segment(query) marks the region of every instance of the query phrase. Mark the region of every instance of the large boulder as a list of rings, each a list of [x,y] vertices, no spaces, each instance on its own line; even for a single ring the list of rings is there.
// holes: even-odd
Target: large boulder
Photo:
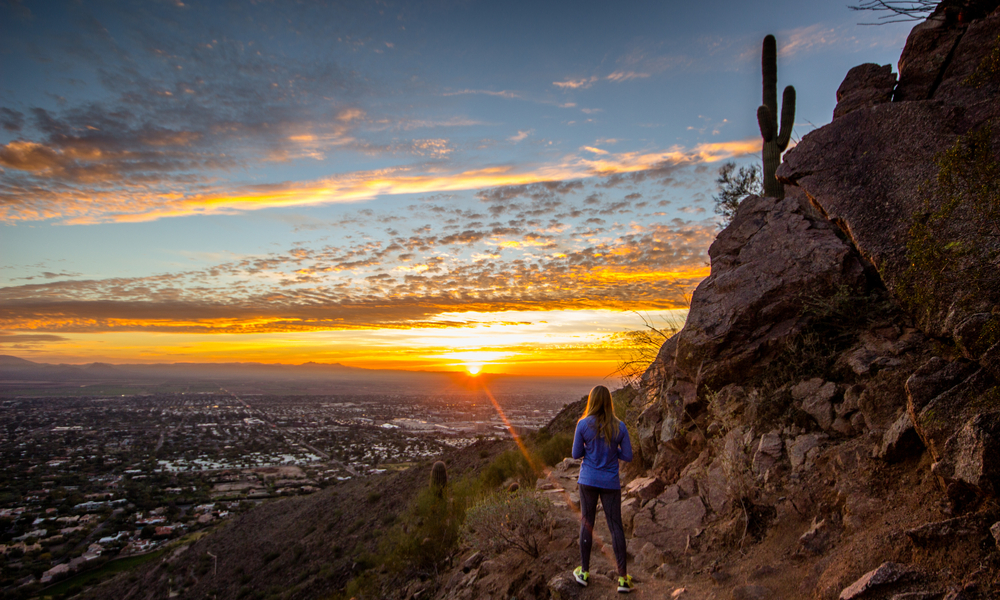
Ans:
[[[731,225],[721,232],[710,248],[711,273],[694,292],[687,321],[677,340],[676,364],[687,373],[701,372],[701,380],[713,382],[718,387],[743,377],[747,365],[755,362],[801,328],[805,321],[801,310],[804,297],[826,295],[845,285],[857,290],[865,285],[863,265],[849,245],[839,238],[828,222],[818,217],[805,206],[801,195],[792,193],[784,199],[749,197],[741,204]]]
[[[685,408],[698,401],[700,386],[707,385],[717,390],[734,381],[744,379],[750,366],[761,367],[793,336],[800,332],[809,319],[802,311],[804,299],[829,295],[840,289],[862,290],[866,284],[864,264],[852,247],[838,236],[835,229],[809,206],[802,194],[791,189],[784,199],[751,196],[742,201],[731,224],[721,232],[710,248],[711,273],[694,291],[685,327],[663,345],[656,359],[642,379],[652,404],[639,418],[640,442],[644,453],[651,453],[657,446],[674,442],[681,431]]]
[[[875,266],[888,289],[925,332],[933,336],[961,338],[975,342],[963,352],[983,365],[1000,365],[1000,272],[994,263],[1000,244],[994,225],[1000,216],[1000,168],[997,164],[1000,153],[1000,74],[990,58],[1000,44],[1000,15],[995,0],[972,2],[966,12],[941,11],[912,31],[900,62],[900,80],[893,102],[854,107],[828,125],[808,134],[786,155],[777,175],[781,181],[804,190],[811,201],[849,236],[862,255]]]
[[[959,24],[953,11],[939,10],[911,30],[898,63],[900,78],[899,84],[895,92],[895,101],[925,100],[930,98],[939,85],[938,78],[945,64],[965,32],[966,27]]]
[[[834,120],[858,109],[891,101],[896,82],[896,77],[890,65],[880,66],[876,64],[868,63],[854,67],[850,70],[836,93],[837,103],[833,115]]]

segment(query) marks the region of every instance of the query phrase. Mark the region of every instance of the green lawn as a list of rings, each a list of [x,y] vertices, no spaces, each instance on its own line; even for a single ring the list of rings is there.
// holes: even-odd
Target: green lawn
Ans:
[[[74,587],[84,588],[92,586],[118,573],[130,570],[160,557],[171,548],[164,548],[147,554],[109,561],[97,569],[80,573],[62,581],[42,591],[40,597],[54,597],[62,595]]]

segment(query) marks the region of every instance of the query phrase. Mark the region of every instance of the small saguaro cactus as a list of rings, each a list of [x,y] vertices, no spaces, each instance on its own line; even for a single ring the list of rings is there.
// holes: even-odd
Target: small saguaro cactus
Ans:
[[[757,118],[763,141],[762,157],[763,161],[763,176],[764,196],[780,199],[784,197],[784,186],[776,179],[775,174],[781,161],[781,155],[788,145],[794,120],[796,94],[793,86],[787,86],[783,93],[780,126],[779,131],[777,117],[777,93],[776,42],[774,36],[768,34],[763,41],[762,59],[763,103],[757,110]]]
[[[431,471],[430,485],[433,490],[440,496],[447,484],[447,468],[444,462],[438,461],[433,464]]]

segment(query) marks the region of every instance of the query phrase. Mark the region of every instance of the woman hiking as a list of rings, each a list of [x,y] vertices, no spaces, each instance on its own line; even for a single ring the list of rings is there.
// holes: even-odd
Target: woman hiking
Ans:
[[[613,548],[617,564],[618,580],[618,592],[629,593],[634,586],[631,576],[626,573],[626,544],[621,514],[621,487],[619,475],[619,460],[630,462],[633,454],[626,425],[615,416],[611,394],[607,387],[599,385],[591,390],[583,417],[579,420],[575,431],[572,453],[574,459],[583,458],[578,480],[581,512],[581,526],[579,540],[582,564],[573,571],[574,578],[582,586],[588,585],[590,557],[593,543],[593,529],[598,498],[601,500],[608,527],[611,533]]]

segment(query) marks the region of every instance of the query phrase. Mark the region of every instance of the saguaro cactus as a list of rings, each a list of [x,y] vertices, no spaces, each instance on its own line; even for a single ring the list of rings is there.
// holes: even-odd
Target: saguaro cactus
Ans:
[[[779,131],[777,119],[777,109],[776,42],[774,36],[768,34],[763,41],[762,57],[763,103],[757,110],[757,119],[764,143],[762,151],[764,196],[779,198],[784,198],[784,186],[776,179],[775,174],[781,160],[781,155],[788,145],[794,120],[795,106],[795,88],[787,85],[783,93],[780,126]]]
[[[444,462],[438,461],[433,464],[430,479],[430,485],[437,495],[441,496],[447,484],[447,468]]]

